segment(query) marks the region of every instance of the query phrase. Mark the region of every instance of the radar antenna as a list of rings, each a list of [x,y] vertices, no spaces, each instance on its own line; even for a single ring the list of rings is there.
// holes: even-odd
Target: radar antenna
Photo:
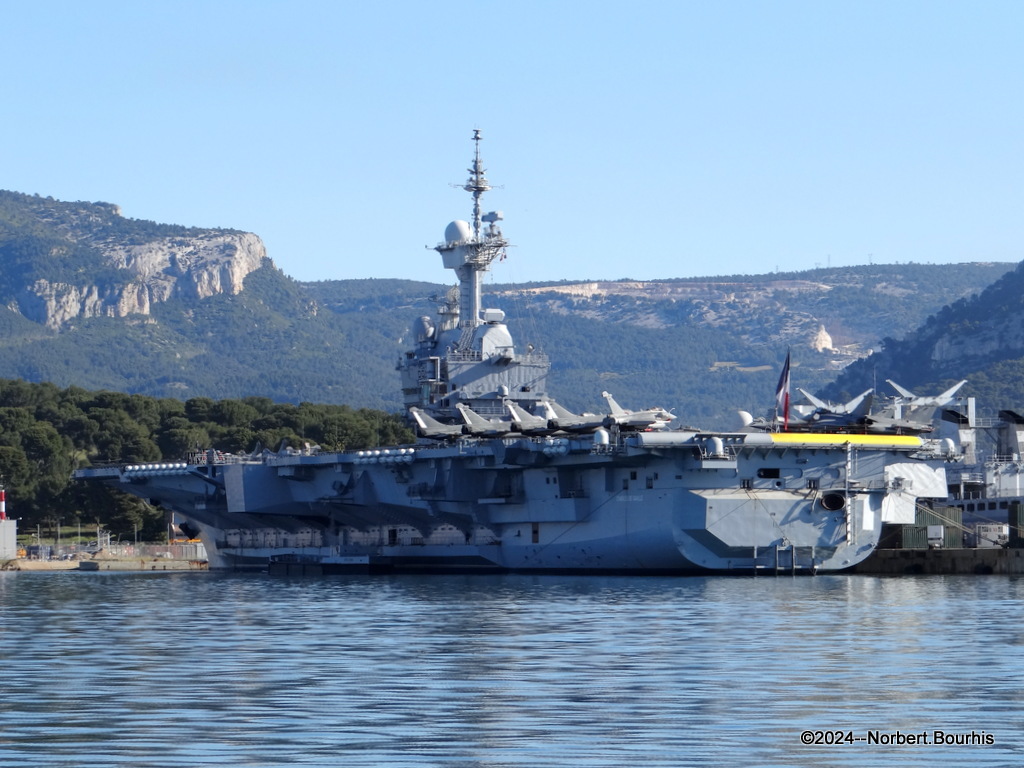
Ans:
[[[481,313],[481,291],[482,277],[494,259],[505,257],[508,242],[504,238],[497,223],[504,219],[500,210],[482,214],[481,200],[484,193],[493,189],[486,177],[480,153],[481,130],[475,128],[473,138],[475,146],[472,166],[468,169],[470,176],[462,188],[473,195],[473,224],[457,221],[450,224],[445,234],[445,241],[434,248],[442,255],[444,266],[455,271],[458,277],[460,294],[458,327],[463,331],[457,346],[461,349],[470,349],[474,335],[473,330],[482,324]]]
[[[474,129],[473,141],[475,145],[473,166],[468,169],[470,176],[463,189],[473,194],[473,234],[476,239],[480,238],[482,223],[482,215],[480,202],[484,192],[490,191],[491,187],[485,176],[485,171],[483,167],[480,152],[480,142],[482,138],[480,129]]]

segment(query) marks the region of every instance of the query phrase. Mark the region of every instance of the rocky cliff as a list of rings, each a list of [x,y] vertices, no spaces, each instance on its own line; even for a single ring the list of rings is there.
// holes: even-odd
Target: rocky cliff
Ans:
[[[203,299],[220,293],[239,294],[247,275],[259,268],[267,257],[264,245],[257,236],[249,233],[227,234],[201,233],[190,237],[168,237],[137,245],[113,244],[103,250],[107,263],[121,272],[121,280],[106,281],[103,285],[92,283],[75,284],[41,278],[25,286],[16,301],[16,309],[27,318],[53,329],[59,329],[78,319],[100,316],[119,317],[150,314],[153,305],[177,296]]]
[[[0,247],[5,247],[11,271],[22,280],[7,279],[8,308],[50,329],[60,330],[81,319],[103,316],[109,317],[148,316],[154,305],[174,297],[203,299],[218,294],[238,295],[247,276],[267,262],[266,250],[258,235],[230,230],[191,229],[125,219],[117,206],[103,203],[68,203],[4,192],[0,198]],[[18,242],[31,238],[45,244],[47,268],[18,263]]]

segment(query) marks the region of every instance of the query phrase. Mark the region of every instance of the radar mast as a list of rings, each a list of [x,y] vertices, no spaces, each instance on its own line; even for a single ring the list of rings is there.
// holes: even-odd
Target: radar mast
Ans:
[[[475,147],[472,166],[468,169],[470,176],[462,188],[473,195],[473,217],[472,224],[460,221],[452,222],[445,231],[445,241],[434,248],[442,255],[444,266],[455,271],[459,281],[459,327],[462,331],[458,345],[459,349],[468,349],[472,345],[474,329],[482,324],[481,284],[483,275],[495,258],[504,258],[508,244],[496,223],[504,219],[500,210],[482,214],[481,200],[484,193],[492,189],[486,177],[480,153],[481,131],[475,128],[473,138]]]

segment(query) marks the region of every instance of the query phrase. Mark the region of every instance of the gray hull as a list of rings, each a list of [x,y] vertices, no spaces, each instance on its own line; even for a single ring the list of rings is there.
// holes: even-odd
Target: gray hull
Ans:
[[[925,440],[909,437],[742,434],[712,435],[688,432],[629,434],[608,445],[587,435],[569,439],[509,438],[342,454],[266,454],[258,459],[205,456],[178,464],[137,465],[81,470],[79,477],[105,482],[173,510],[178,518],[200,531],[214,568],[264,568],[273,563],[315,564],[326,570],[356,568],[503,570],[805,572],[851,568],[876,548],[882,523],[910,519],[919,497],[946,495],[943,471],[916,460],[930,449]]]

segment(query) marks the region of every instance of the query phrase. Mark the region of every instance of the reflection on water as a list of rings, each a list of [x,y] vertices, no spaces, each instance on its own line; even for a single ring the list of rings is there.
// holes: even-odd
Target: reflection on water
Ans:
[[[647,767],[741,765],[1019,765],[1024,761],[1021,609],[1024,579],[996,577],[637,578],[509,575],[286,578],[213,574],[35,573],[0,573],[0,766],[102,766],[459,766],[463,768],[624,765],[640,761]],[[993,734],[992,746],[801,745],[804,729],[854,732]]]

